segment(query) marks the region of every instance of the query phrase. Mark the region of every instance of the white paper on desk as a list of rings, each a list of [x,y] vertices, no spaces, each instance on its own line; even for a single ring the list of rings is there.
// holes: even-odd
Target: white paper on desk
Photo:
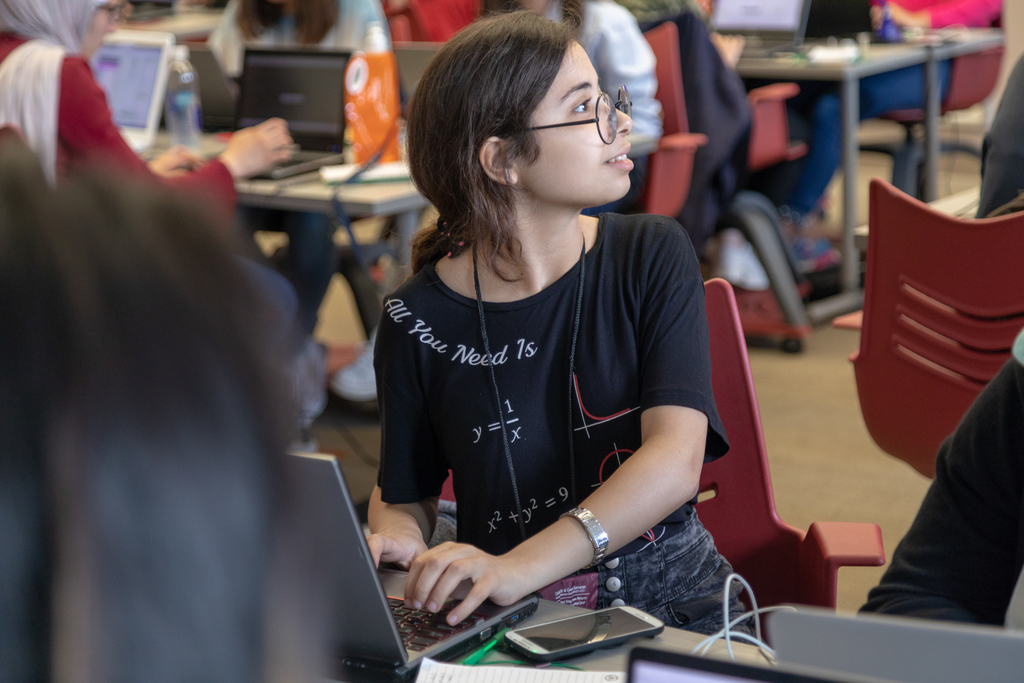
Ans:
[[[376,164],[363,173],[355,182],[383,182],[409,180],[410,176],[409,166],[405,161]],[[335,184],[347,181],[361,166],[360,164],[344,164],[342,165],[325,166],[320,168],[321,179],[324,183]]]
[[[607,671],[603,672],[577,671],[549,667],[541,669],[495,665],[469,667],[460,665],[446,664],[425,657],[420,666],[416,683],[624,683],[626,677],[624,673]]]
[[[858,45],[847,45],[829,46],[819,45],[811,48],[807,54],[808,61],[812,63],[851,63],[857,60],[861,55]]]

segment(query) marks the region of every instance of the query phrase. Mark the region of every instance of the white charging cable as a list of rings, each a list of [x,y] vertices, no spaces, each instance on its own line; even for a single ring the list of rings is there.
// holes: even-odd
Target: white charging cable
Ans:
[[[732,639],[735,638],[756,645],[769,661],[775,662],[775,652],[762,638],[760,622],[760,615],[775,611],[797,611],[791,606],[778,606],[759,608],[753,590],[747,581],[737,573],[731,573],[726,578],[722,595],[724,629],[702,641],[693,649],[692,654],[704,656],[717,641],[724,638],[730,658],[735,661],[735,655],[732,648]],[[746,590],[750,597],[751,603],[753,609],[729,621],[730,588],[733,581],[739,582]],[[750,617],[754,617],[755,629],[755,636],[742,632],[734,632],[732,629]]]

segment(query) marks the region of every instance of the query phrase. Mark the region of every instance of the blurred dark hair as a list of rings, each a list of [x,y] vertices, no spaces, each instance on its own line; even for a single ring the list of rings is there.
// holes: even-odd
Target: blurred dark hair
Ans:
[[[290,406],[278,405],[279,383],[262,334],[260,298],[205,214],[150,185],[117,184],[98,173],[69,179],[51,191],[33,155],[21,145],[0,141],[0,682],[27,683],[71,676],[82,681],[251,683],[265,679],[267,598],[275,531],[291,496],[277,476],[288,435]]]
[[[314,45],[320,43],[338,20],[338,0],[299,0],[295,5],[296,38],[301,45]],[[244,37],[249,40],[259,37],[265,29],[275,26],[283,17],[282,4],[270,2],[266,0],[241,0],[238,15],[239,27]]]
[[[502,162],[507,174],[516,162],[533,163],[540,152],[533,132],[529,131],[533,113],[548,92],[581,26],[581,0],[564,0],[562,24],[522,11],[502,14],[478,20],[448,41],[432,60],[419,83],[411,105],[407,129],[407,148],[412,177],[421,192],[438,209],[443,225],[420,232],[413,245],[413,273],[461,243],[466,248],[477,247],[491,271],[508,281],[505,265],[517,266],[521,247],[515,235],[515,187],[494,181],[485,174],[477,155],[486,139],[495,135],[505,142]]]

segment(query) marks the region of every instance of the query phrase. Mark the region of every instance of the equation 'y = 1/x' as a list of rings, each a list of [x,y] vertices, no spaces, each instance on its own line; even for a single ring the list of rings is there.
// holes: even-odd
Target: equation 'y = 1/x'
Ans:
[[[589,439],[589,429],[598,425],[611,421],[629,413],[639,410],[639,406],[622,410],[611,415],[603,417],[596,416],[587,411],[583,403],[579,386],[578,376],[573,374],[574,387],[577,401],[581,414],[583,426],[574,429],[574,431],[585,431]],[[588,418],[593,421],[588,424]]]

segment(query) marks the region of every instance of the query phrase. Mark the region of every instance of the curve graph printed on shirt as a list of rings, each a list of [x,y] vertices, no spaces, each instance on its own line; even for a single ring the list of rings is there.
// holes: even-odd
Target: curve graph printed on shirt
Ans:
[[[624,409],[604,417],[594,415],[587,410],[582,399],[578,377],[575,373],[573,376],[574,386],[577,401],[581,414],[583,425],[574,429],[574,431],[583,431],[590,437],[589,430],[594,427],[612,421],[629,413],[639,410],[639,406],[632,408]],[[588,419],[591,420],[588,424]]]

